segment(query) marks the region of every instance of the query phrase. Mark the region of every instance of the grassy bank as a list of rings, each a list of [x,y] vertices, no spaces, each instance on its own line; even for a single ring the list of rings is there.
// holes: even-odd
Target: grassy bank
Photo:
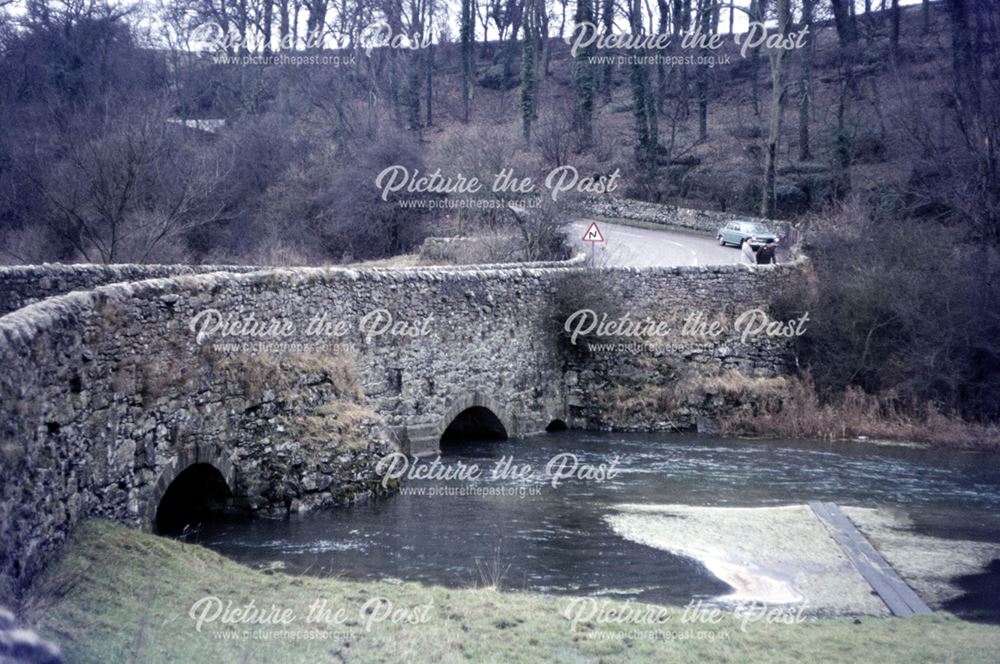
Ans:
[[[723,662],[993,662],[1000,645],[1000,628],[969,623],[944,614],[910,619],[813,620],[796,625],[751,621],[745,628],[729,616],[716,624],[683,622],[680,610],[671,610],[664,625],[624,625],[586,621],[575,628],[563,615],[569,599],[522,593],[501,593],[488,588],[452,589],[411,584],[369,583],[269,574],[244,567],[203,548],[132,531],[97,520],[80,526],[61,558],[37,584],[24,610],[44,634],[60,643],[71,662],[292,662],[337,661],[614,662],[618,661]],[[295,620],[280,626],[228,625],[206,621],[200,632],[189,614],[194,603],[209,595],[241,607],[252,600],[259,609],[274,605],[294,612]],[[326,629],[322,622],[305,623],[309,605],[324,599],[329,610],[343,609],[328,639],[305,638]],[[404,621],[374,619],[361,610],[373,597],[387,597]],[[239,638],[245,629],[296,632],[277,638]],[[660,639],[633,634],[623,639],[615,636],[633,630],[660,630]]]

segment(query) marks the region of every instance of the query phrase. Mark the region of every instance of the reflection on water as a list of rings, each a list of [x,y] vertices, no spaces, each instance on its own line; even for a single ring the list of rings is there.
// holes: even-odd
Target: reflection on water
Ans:
[[[727,591],[696,562],[617,538],[603,520],[616,503],[680,503],[698,505],[762,506],[821,500],[845,505],[903,507],[921,532],[940,537],[1000,542],[1000,458],[980,453],[843,443],[750,441],[677,434],[595,434],[570,431],[519,440],[467,444],[449,449],[442,462],[478,463],[484,476],[474,482],[415,479],[404,484],[408,492],[476,489],[478,495],[398,495],[366,505],[279,520],[247,519],[208,524],[195,536],[200,543],[247,564],[281,563],[291,573],[328,574],[361,579],[393,578],[456,586],[491,585],[499,576],[503,589],[601,595],[677,604]],[[582,464],[606,464],[618,456],[618,476],[603,482],[568,479],[553,488],[544,468],[553,456],[572,451]],[[492,478],[489,471],[504,455],[533,468],[532,476]]]

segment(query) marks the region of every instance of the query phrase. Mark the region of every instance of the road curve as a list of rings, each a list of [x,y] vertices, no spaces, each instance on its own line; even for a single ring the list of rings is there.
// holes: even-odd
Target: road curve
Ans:
[[[720,246],[714,237],[691,232],[656,230],[602,221],[596,221],[605,239],[605,243],[597,243],[594,249],[596,266],[622,266],[639,267],[662,266],[717,265],[739,263],[741,254],[737,248]],[[568,232],[572,248],[591,254],[590,243],[581,240],[593,220],[584,219],[570,222]]]

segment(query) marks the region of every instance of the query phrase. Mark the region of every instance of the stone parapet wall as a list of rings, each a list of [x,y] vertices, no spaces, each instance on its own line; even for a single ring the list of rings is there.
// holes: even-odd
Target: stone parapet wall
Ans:
[[[720,226],[735,220],[743,220],[761,223],[776,229],[784,228],[787,223],[746,215],[715,211],[694,209],[624,198],[600,197],[592,197],[577,201],[574,206],[578,212],[592,216],[640,221],[659,225],[690,229],[701,232],[715,234]]]
[[[257,266],[223,265],[152,265],[130,264],[107,265],[97,264],[43,264],[22,266],[0,266],[0,316],[41,300],[78,290],[90,290],[106,284],[138,281],[148,279],[219,272],[246,273],[269,269]],[[474,241],[476,238],[429,238],[425,256],[430,260],[436,257],[450,261],[454,252],[446,249],[453,241]],[[565,261],[549,261],[517,264],[523,267],[556,267],[582,263],[585,257],[581,255]],[[506,263],[495,264],[455,265],[453,269],[479,269],[510,266]],[[376,268],[384,270],[390,270],[398,268]]]
[[[223,271],[232,272],[251,272],[262,268],[246,266],[190,265],[94,264],[41,264],[43,265],[0,266],[0,316],[37,301],[76,290],[89,290],[106,284],[186,274],[194,274]]]

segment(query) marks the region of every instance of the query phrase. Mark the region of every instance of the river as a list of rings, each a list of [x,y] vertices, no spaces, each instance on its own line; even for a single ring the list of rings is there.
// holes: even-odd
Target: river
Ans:
[[[819,500],[853,506],[903,509],[918,532],[940,538],[1000,542],[1000,456],[976,452],[848,442],[835,443],[732,439],[681,434],[621,434],[566,431],[526,439],[465,443],[448,449],[440,461],[449,467],[476,465],[482,470],[478,479],[420,479],[404,482],[405,493],[344,509],[298,515],[282,520],[236,517],[202,525],[192,539],[240,562],[295,573],[339,576],[356,579],[398,579],[461,587],[498,584],[507,590],[594,595],[680,605],[726,592],[727,586],[707,572],[697,561],[623,539],[613,532],[604,518],[620,504],[679,504],[713,506],[772,506]],[[615,466],[602,479],[569,477],[554,484],[546,466],[560,454],[574,454],[578,469]],[[979,592],[963,599],[958,608],[972,608],[1000,616],[997,592]],[[530,472],[492,477],[497,462],[529,468]],[[996,589],[1000,573],[980,577],[973,586]]]

